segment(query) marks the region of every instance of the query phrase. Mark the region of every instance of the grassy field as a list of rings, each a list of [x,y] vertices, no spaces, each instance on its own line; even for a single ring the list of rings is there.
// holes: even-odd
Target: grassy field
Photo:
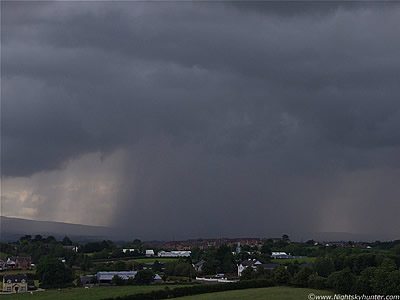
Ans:
[[[306,258],[288,259],[271,259],[270,263],[278,263],[283,264],[288,263],[292,263],[297,260],[300,263],[298,264],[307,263],[313,263],[316,259],[316,257],[306,257]]]
[[[332,292],[328,291],[298,288],[282,287],[270,287],[268,288],[263,288],[243,290],[239,290],[223,292],[204,294],[179,298],[176,299],[183,300],[250,300],[266,300],[264,299],[273,300],[307,300],[310,293],[317,295],[334,295]]]
[[[113,297],[133,294],[145,292],[149,292],[153,290],[162,289],[167,285],[155,285],[153,286],[126,286],[96,287],[88,289],[82,288],[78,288],[64,289],[60,291],[54,290],[49,290],[41,292],[36,292],[31,295],[30,293],[21,294],[5,295],[1,295],[1,298],[5,300],[22,300],[29,299],[36,300],[34,299],[43,300],[98,300],[109,297]],[[174,286],[169,286],[170,288],[179,287],[178,285],[172,285]]]

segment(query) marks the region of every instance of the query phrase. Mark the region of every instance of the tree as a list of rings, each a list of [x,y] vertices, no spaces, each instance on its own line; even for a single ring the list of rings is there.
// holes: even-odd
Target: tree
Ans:
[[[330,274],[328,278],[327,285],[331,287],[341,293],[348,294],[352,291],[353,285],[354,285],[356,281],[356,277],[351,271],[349,267],[346,268],[346,269]]]
[[[124,279],[123,279],[119,276],[118,275],[114,275],[111,281],[112,283],[113,284],[119,286],[124,285],[125,283]]]
[[[162,267],[160,262],[157,260],[155,260],[153,265],[152,269],[154,272],[158,272],[162,271]]]
[[[274,279],[275,283],[279,285],[285,285],[289,283],[291,278],[291,276],[289,272],[285,267],[281,266],[273,270]]]
[[[311,274],[312,276],[313,272],[310,268],[306,267],[303,268],[301,268],[299,272],[296,273],[293,279],[292,283],[297,286],[302,287],[307,287],[308,283],[308,280]]]
[[[117,261],[114,265],[115,270],[118,271],[125,271],[127,270],[127,266],[125,262],[123,261]]]
[[[151,270],[146,269],[146,270],[139,270],[135,277],[135,282],[138,284],[148,285],[152,282],[154,281],[155,275]]]
[[[272,254],[270,246],[268,243],[264,243],[261,248],[261,253],[266,255],[271,256],[271,252]]]
[[[308,281],[308,286],[309,288],[318,289],[325,289],[326,287],[326,283],[327,279],[325,277],[319,276],[315,274],[313,274],[309,276]]]
[[[214,259],[208,259],[210,260],[206,260],[202,267],[202,273],[208,275],[213,275],[217,273],[217,268],[218,270],[219,264],[220,264],[218,260]]]
[[[355,284],[355,288],[354,292],[361,295],[363,294],[370,295],[374,294],[373,287],[374,278],[376,278],[376,274],[377,268],[375,267],[368,267],[361,272],[360,276],[358,276]]]
[[[28,242],[32,240],[32,236],[30,235],[25,235],[19,238],[20,242],[27,241],[28,241]]]
[[[91,260],[89,256],[85,255],[83,255],[80,261],[80,265],[79,263],[80,268],[84,271],[89,270],[93,265]]]
[[[32,242],[41,242],[43,238],[42,237],[41,235],[35,235],[34,239],[32,239]]]
[[[256,271],[251,267],[246,267],[242,272],[240,278],[240,280],[251,280],[256,278],[257,276]]]
[[[71,269],[66,267],[60,260],[54,258],[46,257],[46,256],[41,258],[37,266],[36,274],[37,274],[41,287],[48,288],[64,287],[72,284],[73,279],[73,273]]]
[[[70,238],[66,236],[65,236],[62,241],[62,245],[67,246],[71,246],[72,244],[72,242]]]
[[[140,246],[142,244],[140,239],[134,239],[132,245],[135,246]]]
[[[328,277],[334,270],[334,265],[331,259],[322,257],[318,257],[320,258],[317,258],[314,264],[314,267],[318,275],[324,277]]]

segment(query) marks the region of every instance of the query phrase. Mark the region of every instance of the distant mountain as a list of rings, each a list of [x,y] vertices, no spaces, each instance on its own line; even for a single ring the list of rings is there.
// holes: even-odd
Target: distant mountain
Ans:
[[[0,223],[1,241],[10,241],[19,239],[22,235],[29,234],[33,236],[39,234],[45,236],[51,235],[59,239],[68,236],[75,241],[84,242],[88,241],[108,239],[115,241],[130,240],[134,238],[133,233],[129,230],[125,229],[116,229],[107,227],[95,226],[57,222],[45,221],[38,221],[25,219],[0,216]],[[377,240],[384,241],[400,239],[400,236],[381,235],[371,234],[364,234],[340,232],[326,232],[302,233],[286,232],[292,241],[305,241],[313,239],[319,241],[375,241]],[[270,233],[260,237],[269,237],[280,236],[283,234],[272,234]]]
[[[57,222],[45,221],[39,221],[1,216],[0,219],[0,224],[1,240],[3,241],[16,240],[21,236],[26,234],[37,235],[37,234],[46,236],[51,235],[57,238],[61,238],[65,236],[71,237],[77,241],[84,241],[104,239],[110,239],[115,240],[120,238],[116,232],[119,232],[109,228],[105,227]]]

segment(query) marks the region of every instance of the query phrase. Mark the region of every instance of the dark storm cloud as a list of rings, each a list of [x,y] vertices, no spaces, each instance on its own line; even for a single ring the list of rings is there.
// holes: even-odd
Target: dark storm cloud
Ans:
[[[339,179],[360,172],[365,183],[392,196],[398,193],[395,186],[385,182],[371,183],[371,174],[395,174],[399,166],[400,130],[400,73],[399,6],[394,4],[361,3],[279,3],[233,2],[229,3],[93,2],[29,2],[13,3],[2,3],[2,175],[8,178],[26,176],[59,169],[87,154],[98,152],[110,157],[119,149],[126,151],[124,167],[118,169],[125,179],[114,198],[118,205],[113,211],[114,225],[136,224],[138,234],[160,237],[180,230],[181,223],[189,224],[181,236],[257,234],[276,232],[275,225],[280,219],[270,210],[286,211],[290,221],[279,230],[291,231],[294,225],[300,230],[339,228],[312,215],[335,202],[341,208],[352,193],[352,187]],[[359,230],[373,211],[364,208],[354,222],[349,222],[344,231]],[[151,215],[165,220],[165,230],[161,233],[157,227],[138,228]],[[375,203],[376,199],[355,189],[354,204],[362,196],[367,203]],[[208,216],[206,224],[197,224],[192,219],[198,215]],[[388,196],[388,208],[396,205]],[[137,221],[130,221],[133,214]]]

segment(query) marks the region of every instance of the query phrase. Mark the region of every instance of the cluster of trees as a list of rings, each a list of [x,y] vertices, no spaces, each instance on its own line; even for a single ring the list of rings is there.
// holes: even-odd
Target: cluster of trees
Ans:
[[[214,247],[210,247],[205,250],[201,250],[198,248],[193,249],[191,254],[192,261],[206,260],[202,268],[202,273],[206,275],[213,275],[219,273],[236,273],[236,259],[232,253],[234,250],[230,247],[226,245],[222,245],[218,248]]]
[[[277,268],[272,271],[266,271],[260,266],[256,271],[252,268],[246,268],[242,273],[241,280],[265,279],[270,280],[277,285],[291,285],[299,287],[307,287],[317,289],[332,289],[344,294],[380,294],[384,295],[393,294],[400,294],[400,256],[393,253],[387,253],[383,254],[379,253],[362,253],[358,254],[354,253],[349,255],[339,254],[317,258],[312,268],[306,267],[300,268],[299,263],[290,264]]]
[[[68,237],[64,237],[61,241],[57,241],[54,236],[42,237],[40,234],[33,237],[30,235],[24,235],[16,243],[1,243],[0,248],[1,252],[4,252],[11,256],[30,256],[33,263],[38,264],[41,258],[45,256],[65,259],[67,267],[78,266],[85,271],[93,266],[91,259],[82,253],[77,253],[73,250],[64,248],[64,246],[77,246],[80,244],[73,243]]]
[[[52,257],[44,256],[40,260],[37,266],[36,273],[38,279],[41,287],[46,288],[57,288],[71,286],[73,285],[72,282],[74,279],[74,274],[72,269],[67,266],[58,259]]]
[[[175,261],[166,263],[165,266],[164,274],[167,276],[176,276],[189,277],[191,278],[195,276],[196,272],[191,264],[182,260],[178,260],[180,261]],[[154,267],[153,265],[153,269],[154,271]]]

